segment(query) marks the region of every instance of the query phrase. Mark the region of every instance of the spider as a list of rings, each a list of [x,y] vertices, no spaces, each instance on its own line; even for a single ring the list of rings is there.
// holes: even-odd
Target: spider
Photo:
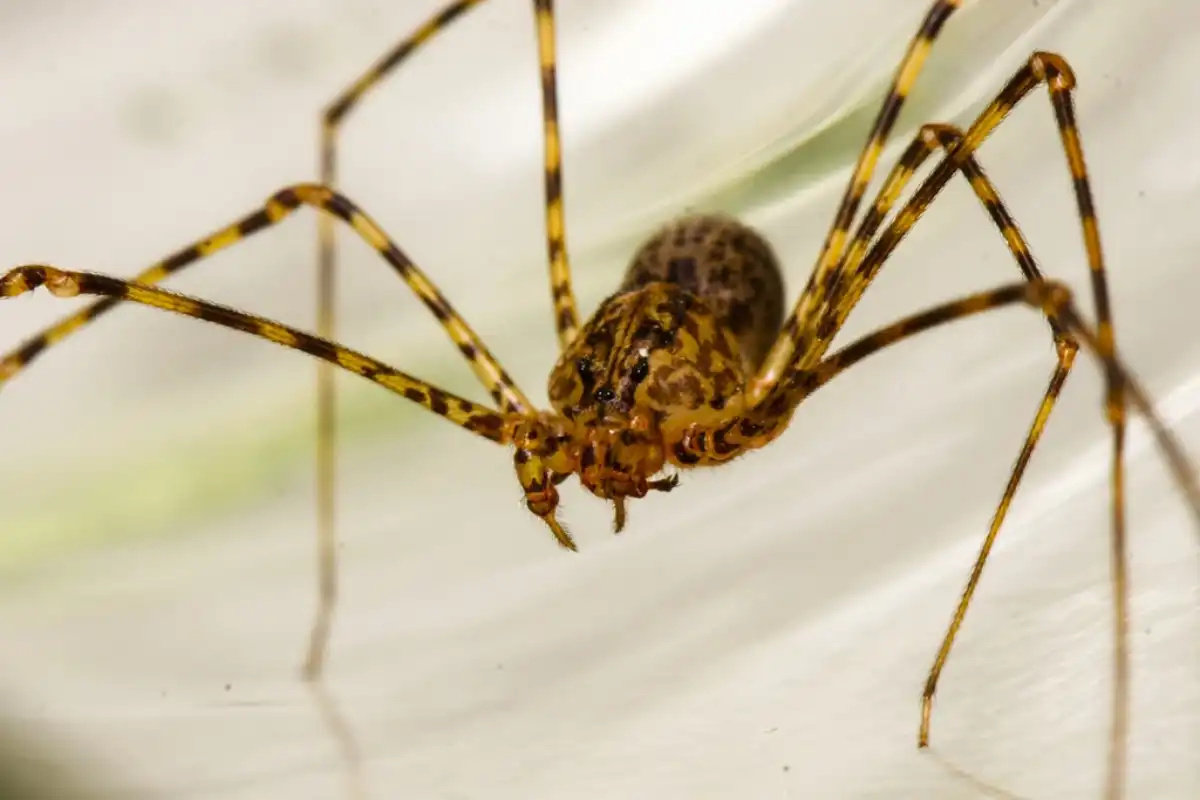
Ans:
[[[677,487],[679,471],[723,464],[780,436],[804,399],[867,356],[942,324],[1020,303],[1039,311],[1049,323],[1057,361],[923,690],[918,745],[927,746],[935,689],[1010,503],[1081,347],[1102,363],[1106,385],[1104,408],[1112,433],[1112,551],[1115,621],[1113,720],[1106,780],[1109,797],[1123,792],[1129,666],[1122,454],[1128,402],[1144,415],[1193,512],[1200,520],[1200,488],[1184,451],[1117,354],[1099,232],[1073,101],[1075,75],[1064,57],[1034,52],[965,131],[945,124],[925,124],[903,152],[861,220],[859,211],[886,141],[938,35],[963,0],[934,1],[904,54],[853,171],[807,284],[786,319],[781,269],[768,241],[748,226],[720,214],[689,215],[662,226],[635,254],[617,290],[582,323],[572,288],[565,229],[553,0],[532,0],[540,71],[544,150],[544,209],[553,316],[561,352],[548,380],[551,410],[538,410],[429,278],[365,211],[335,188],[339,131],[353,108],[405,59],[483,0],[458,0],[445,6],[375,63],[324,109],[321,128],[321,181],[283,187],[261,207],[164,259],[130,280],[36,264],[16,267],[0,278],[0,297],[13,297],[44,286],[57,296],[97,295],[104,298],[25,342],[0,360],[0,383],[13,377],[49,348],[126,300],[233,328],[318,358],[318,483],[319,599],[303,673],[312,682],[321,676],[337,590],[333,518],[334,366],[362,376],[490,442],[512,447],[515,472],[529,511],[542,520],[561,548],[577,549],[557,515],[558,485],[573,474],[594,495],[613,504],[615,531],[625,526],[627,501]],[[902,319],[829,353],[835,336],[886,260],[956,172],[962,174],[1002,236],[1022,274],[1020,281],[948,302]],[[1023,236],[974,153],[1023,98],[1044,84],[1048,92],[1073,185],[1097,316],[1095,327],[1084,321],[1067,286],[1044,278]],[[460,397],[332,341],[336,219],[374,248],[435,316],[492,398],[491,406]],[[273,321],[154,287],[160,281],[289,217],[303,205],[318,210],[318,332],[316,336]],[[941,160],[894,216],[901,194],[927,159],[940,152]]]

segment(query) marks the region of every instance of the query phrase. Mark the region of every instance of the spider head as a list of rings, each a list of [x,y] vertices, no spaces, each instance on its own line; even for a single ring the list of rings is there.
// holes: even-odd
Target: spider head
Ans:
[[[670,490],[677,480],[659,476],[667,462],[662,430],[682,420],[720,414],[728,399],[740,397],[744,383],[744,364],[735,338],[717,321],[705,302],[676,283],[651,282],[608,298],[563,352],[548,383],[550,401],[564,427],[563,439],[570,439],[570,454],[563,457],[556,474],[575,473],[590,493],[614,503],[617,531],[625,524],[625,498],[639,498],[654,490]]]
[[[550,377],[549,399],[556,412],[582,428],[624,430],[652,434],[675,417],[690,416],[723,409],[727,402],[740,396],[745,382],[745,363],[736,340],[726,326],[722,326],[704,301],[674,282],[652,282],[607,298],[562,354]]]
[[[633,423],[626,420],[603,422],[596,420],[577,429],[575,470],[582,485],[595,496],[613,501],[615,509],[614,530],[619,533],[624,526],[626,515],[625,498],[642,498],[651,490],[668,491],[678,483],[678,476],[656,477],[663,469],[665,462],[660,436],[642,425],[643,417],[637,417]]]
[[[577,474],[582,485],[593,494],[614,504],[616,533],[622,531],[626,517],[625,499],[629,497],[641,498],[651,491],[669,491],[677,485],[677,476],[658,476],[665,464],[660,436],[656,432],[632,426],[625,420],[601,420],[593,416],[582,426],[551,411],[532,418],[523,417],[515,421],[511,436],[515,447],[514,464],[530,510],[548,524],[561,545],[574,550],[574,543],[555,517],[558,501],[557,485],[572,474]]]

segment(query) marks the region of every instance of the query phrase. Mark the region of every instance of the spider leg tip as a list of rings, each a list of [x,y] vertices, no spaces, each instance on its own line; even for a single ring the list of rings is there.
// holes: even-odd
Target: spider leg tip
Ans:
[[[618,534],[622,532],[626,524],[627,516],[625,502],[625,498],[618,496],[613,499],[614,507],[614,533]]]
[[[31,286],[26,274],[26,267],[18,267],[10,270],[0,277],[0,297],[14,297],[32,290],[33,286]]]
[[[577,552],[578,548],[575,542],[565,527],[552,516],[548,516],[543,518],[550,528],[556,540],[561,547],[572,552]]]

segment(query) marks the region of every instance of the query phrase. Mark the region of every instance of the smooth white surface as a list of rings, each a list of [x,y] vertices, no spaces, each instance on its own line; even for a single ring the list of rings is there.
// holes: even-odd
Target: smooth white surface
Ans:
[[[340,527],[345,581],[329,678],[363,745],[372,796],[432,798],[977,797],[985,791],[953,770],[1025,798],[1098,796],[1109,715],[1110,645],[1105,438],[1097,370],[1082,358],[1017,503],[942,683],[934,718],[935,758],[914,748],[920,685],[1053,362],[1043,323],[1019,310],[933,334],[854,370],[805,405],[789,433],[769,449],[633,506],[627,535],[608,536],[609,510],[571,487],[563,505],[585,552],[564,555],[520,506],[507,455],[437,422],[384,429],[344,457]],[[313,176],[316,108],[435,3],[108,3],[72,8],[30,5],[3,32],[2,262],[40,260],[125,274],[248,209],[279,185]],[[16,718],[48,724],[132,780],[170,798],[340,797],[339,760],[294,676],[313,604],[311,491],[299,467],[250,508],[43,572],[3,598],[0,631],[8,643],[1,678]],[[736,198],[778,246],[793,293],[804,282],[872,110],[838,121],[889,73],[925,2],[886,2],[713,4],[673,27],[687,1],[591,5],[562,0],[562,81],[569,233],[585,309],[593,308],[646,228],[682,207]],[[1036,47],[1064,52],[1080,74],[1079,115],[1096,190],[1122,350],[1187,442],[1200,440],[1195,255],[1197,11],[1179,2],[1068,1],[1034,4],[975,3],[950,24],[942,69],[919,91],[903,129],[977,105]],[[535,398],[554,357],[542,258],[537,97],[528,9],[512,0],[482,7],[367,105],[348,128],[342,182],[414,254]],[[267,345],[131,308],[63,347],[2,392],[4,509],[57,499],[49,477],[68,466],[77,485],[103,480],[111,458],[228,433],[305,407],[312,367]],[[1135,697],[1131,797],[1194,797],[1200,790],[1200,544],[1153,450],[1131,446],[1129,475],[1134,587]],[[1013,279],[1011,260],[968,191],[954,184],[904,244],[850,323],[856,333],[931,302]],[[1049,273],[1087,288],[1070,186],[1044,93],[1023,103],[981,156]],[[294,222],[172,285],[300,324],[310,321],[312,222]],[[453,350],[393,278],[345,235],[345,339],[404,365],[453,360]],[[0,307],[5,347],[61,315],[68,304],[38,296]],[[220,444],[235,471],[253,434]],[[633,79],[647,40],[663,49]],[[479,396],[464,368],[448,387]],[[766,190],[747,173],[770,164]]]

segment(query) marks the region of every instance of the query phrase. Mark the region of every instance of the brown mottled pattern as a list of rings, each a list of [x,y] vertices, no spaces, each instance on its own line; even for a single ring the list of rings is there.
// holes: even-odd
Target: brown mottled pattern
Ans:
[[[669,424],[672,414],[706,408],[719,408],[743,391],[746,372],[738,340],[703,300],[676,283],[649,282],[606,299],[561,356],[548,382],[551,405],[567,418],[579,421],[627,419],[642,412],[648,416],[652,425]]]
[[[702,300],[715,318],[716,324],[729,330],[736,337],[748,372],[757,369],[779,332],[784,312],[784,285],[778,260],[768,242],[755,230],[731,217],[709,214],[680,218],[666,225],[650,238],[635,254],[618,291],[629,291],[654,282],[674,283]]]

